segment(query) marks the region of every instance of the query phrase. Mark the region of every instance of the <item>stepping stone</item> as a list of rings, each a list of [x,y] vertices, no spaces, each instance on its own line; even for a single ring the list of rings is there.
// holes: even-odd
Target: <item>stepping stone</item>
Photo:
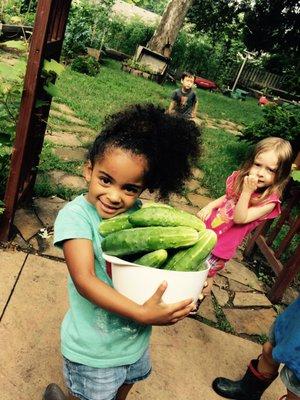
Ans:
[[[195,179],[191,179],[191,180],[187,182],[186,186],[189,191],[196,191],[194,190],[199,189],[200,183],[199,185],[199,181]]]
[[[63,160],[66,161],[84,161],[86,158],[87,150],[83,148],[79,147],[75,148],[67,147],[57,147],[54,149],[54,153]]]
[[[230,324],[234,329],[236,333],[241,334],[255,335],[268,334],[270,328],[276,316],[275,310],[271,309],[250,310],[246,309],[228,309],[224,308],[223,311],[227,319]]]
[[[218,321],[217,318],[215,314],[214,306],[213,305],[211,296],[206,296],[202,302],[198,310],[197,315],[202,317],[215,323],[219,322]]]
[[[264,291],[263,286],[253,271],[249,270],[247,267],[240,263],[234,260],[231,260],[226,263],[226,268],[223,270],[219,272],[219,274],[248,286],[254,289],[262,292]]]
[[[24,263],[27,254],[22,252],[14,251],[9,251],[0,249],[0,260],[1,258],[0,269],[1,276],[0,283],[0,315],[1,315],[8,300],[15,283],[17,277]]]
[[[272,303],[269,300],[264,294],[260,293],[236,293],[234,298],[233,303],[235,307],[261,307],[265,306],[268,307],[272,307]]]
[[[196,215],[196,213],[200,210],[197,208],[187,204],[183,204],[179,202],[175,202],[171,204],[173,205],[172,206],[176,208],[190,213],[194,215]]]
[[[283,295],[282,302],[283,304],[288,305],[295,301],[298,298],[299,294],[297,290],[291,287],[288,287],[285,291]]]
[[[84,126],[88,124],[84,121],[74,116],[62,113],[63,112],[57,111],[52,109],[50,112],[50,116],[57,117],[55,118],[61,119],[65,121],[72,122],[70,123],[82,125]]]
[[[52,134],[46,134],[45,137],[47,140],[55,144],[63,146],[79,147],[83,146],[80,140],[74,134],[63,132],[52,132]]]
[[[53,170],[48,173],[49,176],[52,182],[57,185],[62,185],[68,187],[72,189],[82,190],[86,189],[87,185],[85,179],[79,176],[66,174],[65,172],[58,170]]]
[[[188,204],[188,202],[184,196],[176,195],[177,194],[172,194],[170,197],[169,202],[170,200],[170,204],[176,203],[187,204]]]
[[[203,187],[199,187],[199,188],[195,190],[195,193],[203,196],[210,197],[206,195],[208,195],[208,191],[207,189]]]
[[[97,135],[97,132],[88,127],[75,125],[68,125],[58,124],[60,125],[55,124],[51,124],[52,129],[57,131],[57,130],[66,132],[70,132],[78,134],[84,134]]]
[[[228,282],[227,278],[224,277],[218,274],[217,274],[214,279],[214,285],[216,285],[220,287],[222,289],[226,289],[228,286]]]
[[[144,190],[140,196],[141,199],[144,200],[142,199],[148,200],[155,201],[156,193],[155,195],[155,191],[154,193],[150,193],[149,190],[145,190],[145,192]]]
[[[199,208],[200,209],[204,207],[212,201],[213,200],[209,197],[200,195],[199,194],[189,193],[187,196],[188,199],[194,206]]]
[[[227,303],[229,300],[229,296],[227,291],[215,285],[213,285],[212,290],[212,292],[216,299],[218,303],[221,307],[224,307]]]
[[[39,245],[39,252],[44,255],[49,256],[55,257],[57,258],[64,259],[64,257],[63,250],[53,245],[53,233],[52,233],[47,237],[46,238],[40,237],[37,239],[37,241]]]
[[[53,102],[51,104],[53,108],[54,108],[59,111],[59,112],[68,114],[73,115],[75,115],[75,113],[71,108],[64,104]]]
[[[193,168],[192,171],[192,173],[195,179],[202,179],[204,175],[204,172],[198,168]]]
[[[27,240],[36,234],[43,226],[32,209],[18,209],[15,214],[14,223],[24,239]]]
[[[59,210],[67,203],[65,200],[55,196],[47,198],[36,198],[33,200],[34,206],[36,213],[41,221],[42,221],[44,226],[47,227],[53,227],[54,223],[55,220]]]
[[[29,242],[28,242],[22,238],[23,237],[19,234],[18,234],[13,238],[12,243],[12,245],[17,247],[18,249],[23,251],[28,252],[32,251],[33,248],[30,242],[30,239]]]
[[[248,286],[245,285],[231,279],[228,279],[229,286],[229,290],[235,292],[253,292],[253,289]]]

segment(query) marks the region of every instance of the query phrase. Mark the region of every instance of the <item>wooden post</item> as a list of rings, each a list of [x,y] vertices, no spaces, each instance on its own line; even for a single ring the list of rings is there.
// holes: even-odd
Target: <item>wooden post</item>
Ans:
[[[43,79],[41,75],[44,60],[53,58],[58,61],[61,53],[62,43],[65,31],[71,0],[39,0],[37,7],[36,16],[31,42],[21,101],[19,117],[16,130],[16,138],[13,146],[10,169],[4,198],[5,210],[1,218],[0,231],[0,240],[7,240],[10,233],[15,212],[18,202],[23,199],[30,197],[34,184],[36,176],[40,153],[42,148],[51,101],[51,97],[47,95],[43,89]],[[48,105],[37,109],[35,105],[37,98],[48,100]]]

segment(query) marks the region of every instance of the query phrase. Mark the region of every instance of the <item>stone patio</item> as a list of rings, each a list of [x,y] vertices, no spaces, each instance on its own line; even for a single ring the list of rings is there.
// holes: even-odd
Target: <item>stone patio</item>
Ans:
[[[215,281],[211,295],[201,305],[196,318],[208,324],[257,341],[268,333],[270,323],[276,315],[276,308],[271,304],[266,296],[266,288],[259,280],[255,274],[243,260],[242,252],[240,250],[235,259],[228,262],[225,270],[220,272]],[[58,211],[66,202],[55,196],[51,198],[35,198],[31,208],[17,210],[15,224],[17,234],[11,244],[22,250],[36,254],[61,260],[63,256],[61,250],[54,248],[52,242],[54,221]],[[48,132],[46,138],[54,143],[54,153],[63,161],[79,161],[84,159],[86,153],[85,142],[93,139],[96,133],[88,127],[86,122],[77,118],[73,110],[64,104],[54,103],[51,111],[50,126],[57,123],[58,132]],[[193,169],[193,178],[186,184],[186,192],[184,196],[171,196],[170,202],[173,206],[194,214],[212,200],[207,194],[207,190],[199,185],[204,172],[197,168]],[[53,170],[47,173],[52,184],[66,187],[75,193],[79,193],[85,190],[86,185],[82,175],[82,165],[74,166],[74,174],[68,174],[61,170]],[[141,194],[142,201],[151,201],[155,200],[155,194],[146,191]],[[289,293],[289,304],[298,294],[290,288]],[[217,123],[226,125],[226,121],[220,121]],[[240,126],[234,128],[239,131]]]
[[[59,326],[68,306],[66,285],[67,277],[67,268],[61,260],[10,249],[0,249],[0,312],[1,316],[0,335],[1,358],[0,367],[1,400],[41,400],[44,388],[51,382],[55,382],[64,388],[59,347]],[[127,400],[197,400],[201,399],[212,400],[221,399],[212,390],[211,383],[216,376],[225,376],[235,379],[241,377],[249,360],[257,356],[261,351],[261,346],[255,343],[221,331],[191,318],[187,318],[176,325],[165,327],[154,327],[151,343],[151,351],[153,371],[148,380],[135,384]],[[277,400],[286,390],[278,378],[263,395],[262,400]],[[55,209],[56,199],[49,204]],[[52,210],[47,217],[51,216]]]
[[[43,388],[52,381],[63,385],[60,367],[58,334],[60,322],[67,307],[66,288],[67,271],[63,262],[63,252],[53,246],[53,226],[57,213],[67,201],[55,196],[49,198],[34,198],[32,206],[18,210],[14,221],[15,233],[13,240],[0,250],[0,308],[1,312],[0,345],[5,351],[1,359],[0,378],[4,383],[0,400],[18,400],[40,399]],[[255,357],[262,350],[255,342],[264,340],[279,308],[272,305],[266,295],[267,289],[243,260],[242,252],[238,251],[236,258],[228,263],[226,269],[216,277],[211,296],[204,299],[196,315],[170,327],[155,328],[152,343],[152,352],[154,371],[149,380],[135,386],[130,395],[129,400],[148,399],[179,400],[220,399],[209,386],[217,375],[225,375],[235,378],[240,376],[250,358]],[[87,126],[86,122],[77,118],[73,110],[63,104],[54,104],[51,114],[54,119],[50,124],[51,128],[45,137],[54,145],[54,153],[64,162],[83,160],[86,152],[86,143],[92,141],[96,133]],[[170,204],[193,214],[211,201],[206,189],[199,185],[203,172],[195,167],[192,180],[188,182],[185,196],[171,196]],[[81,173],[81,167],[74,167],[74,174],[68,174],[60,170],[51,170],[49,177],[54,185],[63,185],[76,193],[85,190],[85,182]],[[265,394],[262,400],[275,400],[285,391],[278,379]],[[286,293],[282,308],[296,297],[297,293],[291,287]],[[155,195],[145,191],[141,197],[145,202],[154,200]],[[228,130],[235,134],[239,132],[240,126],[228,126]],[[214,126],[227,121],[206,121]]]

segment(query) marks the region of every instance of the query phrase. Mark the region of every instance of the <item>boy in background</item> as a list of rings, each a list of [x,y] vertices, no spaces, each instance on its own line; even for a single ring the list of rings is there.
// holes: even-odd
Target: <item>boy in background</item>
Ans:
[[[189,119],[195,119],[196,115],[198,101],[195,93],[192,89],[194,82],[194,75],[189,73],[185,72],[181,76],[181,88],[174,91],[171,96],[171,102],[167,112],[170,114],[175,114],[183,117]]]

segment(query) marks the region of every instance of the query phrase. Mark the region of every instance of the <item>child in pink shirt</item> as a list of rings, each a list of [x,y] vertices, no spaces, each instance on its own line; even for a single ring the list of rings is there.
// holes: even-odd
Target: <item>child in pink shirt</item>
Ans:
[[[258,142],[252,154],[239,171],[235,171],[227,178],[225,195],[213,201],[198,212],[197,216],[205,222],[207,228],[214,230],[218,237],[217,244],[208,260],[211,267],[208,275],[207,286],[203,291],[203,295],[209,294],[213,284],[213,280],[218,271],[224,268],[227,261],[234,256],[237,248],[246,236],[258,226],[262,221],[275,218],[280,214],[280,197],[289,177],[292,161],[292,150],[289,142],[280,138],[270,137]]]

